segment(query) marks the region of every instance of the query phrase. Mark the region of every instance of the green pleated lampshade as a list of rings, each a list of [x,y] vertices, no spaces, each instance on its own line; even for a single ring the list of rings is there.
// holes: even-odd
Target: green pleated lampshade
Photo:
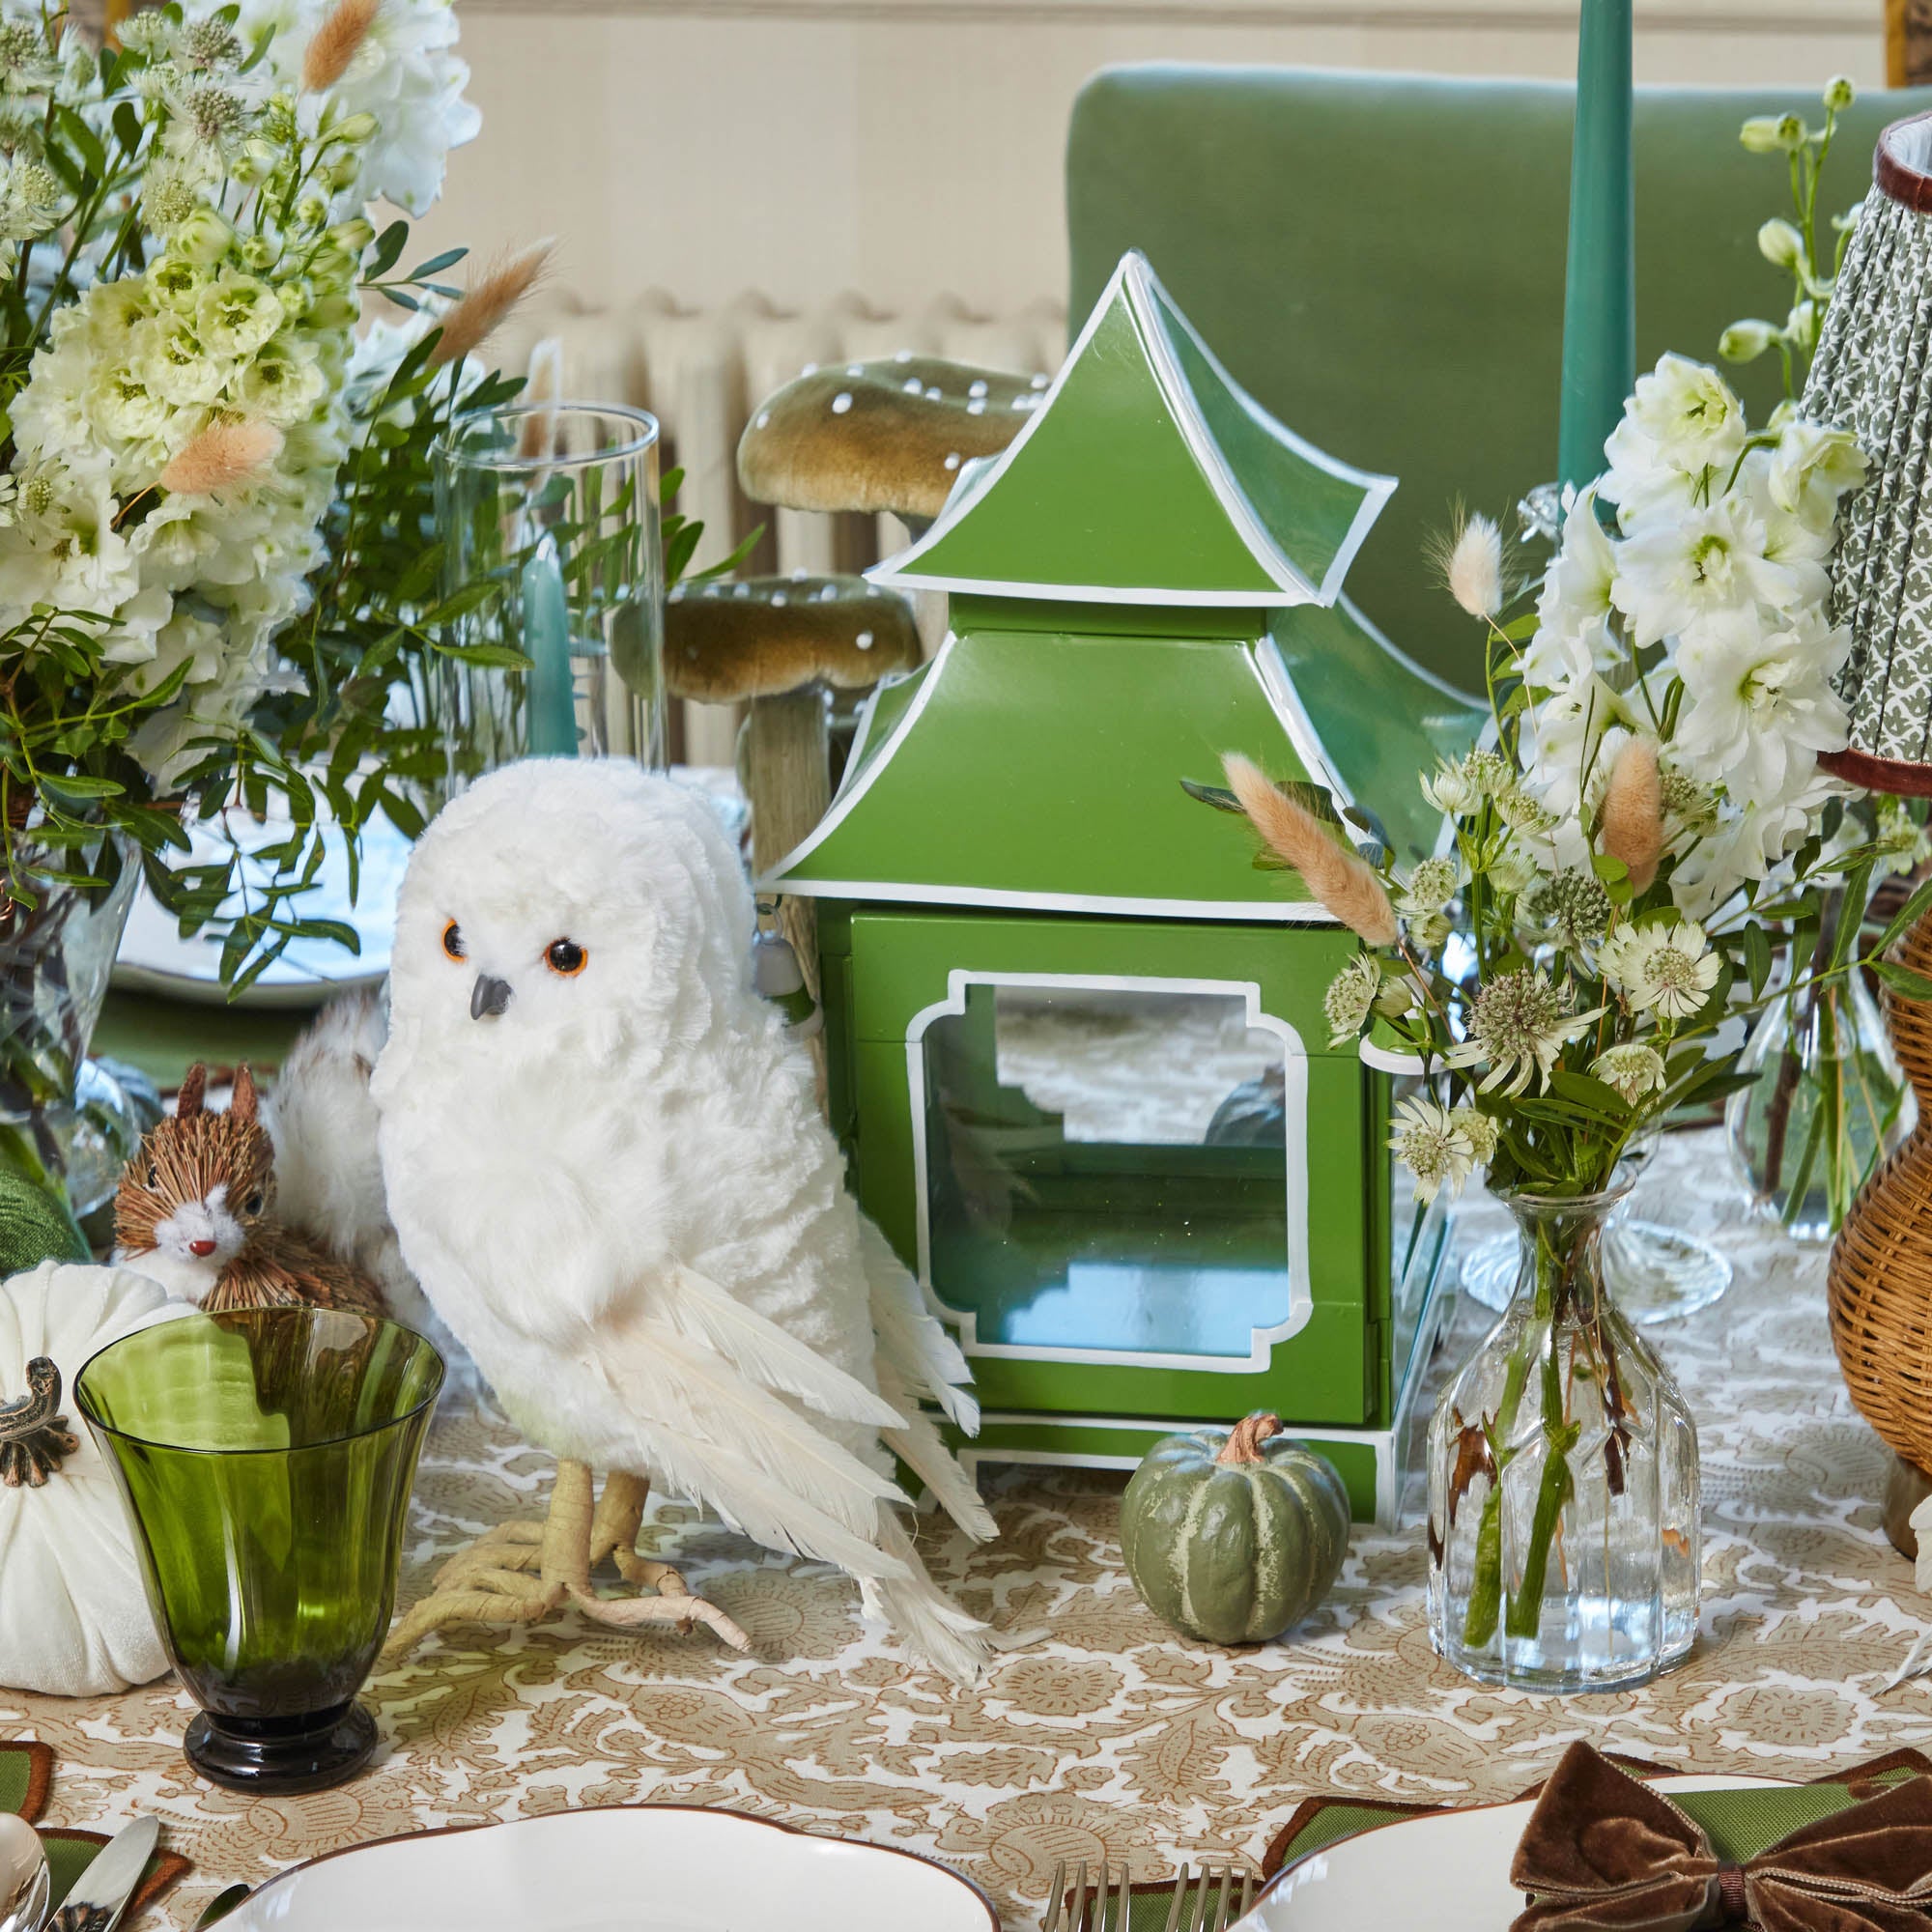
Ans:
[[[1844,428],[1856,438],[1870,464],[1866,482],[1842,509],[1833,573],[1833,615],[1851,630],[1854,647],[1836,684],[1851,713],[1849,750],[1820,759],[1827,768],[1867,788],[1900,793],[1932,794],[1932,114],[1896,122],[1880,137],[1873,181],[1846,256],[1800,409],[1804,418]]]

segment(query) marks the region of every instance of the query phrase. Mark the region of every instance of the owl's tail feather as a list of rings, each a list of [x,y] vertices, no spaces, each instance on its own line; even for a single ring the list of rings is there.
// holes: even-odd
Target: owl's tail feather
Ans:
[[[966,1435],[978,1435],[980,1407],[966,1387],[972,1373],[957,1345],[921,1301],[918,1285],[874,1223],[861,1215],[861,1249],[870,1293],[871,1315],[880,1357],[895,1369],[900,1386],[911,1398],[930,1397]]]
[[[881,1508],[880,1541],[889,1556],[898,1559],[907,1573],[904,1577],[861,1580],[862,1602],[867,1613],[889,1622],[923,1662],[965,1687],[975,1685],[991,1652],[987,1626],[955,1605],[931,1581],[909,1536],[890,1508]]]
[[[900,1408],[908,1419],[901,1427],[881,1430],[881,1440],[922,1482],[961,1529],[978,1542],[992,1541],[998,1534],[996,1523],[967,1473],[951,1453],[933,1424],[903,1395],[895,1367],[882,1354],[875,1366],[881,1394]]]

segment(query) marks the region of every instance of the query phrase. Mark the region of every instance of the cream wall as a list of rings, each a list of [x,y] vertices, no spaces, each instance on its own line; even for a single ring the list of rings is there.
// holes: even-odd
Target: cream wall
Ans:
[[[488,249],[548,232],[560,237],[559,285],[600,307],[656,289],[706,309],[756,289],[783,305],[810,308],[850,290],[893,309],[920,307],[943,292],[998,316],[1065,293],[1061,154],[1070,104],[1084,76],[1108,62],[1177,59],[1561,76],[1574,70],[1576,0],[457,0],[485,135],[454,157],[446,202],[422,228],[425,248],[463,241]],[[1882,0],[1638,0],[1637,71],[1649,81],[1819,83],[1837,71],[1870,86],[1882,78]]]

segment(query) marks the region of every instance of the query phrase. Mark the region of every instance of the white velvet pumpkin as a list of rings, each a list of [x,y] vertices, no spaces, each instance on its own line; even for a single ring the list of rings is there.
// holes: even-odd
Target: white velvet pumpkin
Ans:
[[[26,1364],[40,1355],[51,1358],[61,1373],[60,1408],[79,1445],[40,1487],[0,1485],[0,1685],[61,1695],[98,1695],[151,1681],[170,1667],[145,1599],[125,1510],[112,1473],[73,1406],[72,1379],[95,1351],[126,1333],[191,1312],[152,1280],[125,1269],[49,1261],[0,1285],[0,1404],[27,1395]]]

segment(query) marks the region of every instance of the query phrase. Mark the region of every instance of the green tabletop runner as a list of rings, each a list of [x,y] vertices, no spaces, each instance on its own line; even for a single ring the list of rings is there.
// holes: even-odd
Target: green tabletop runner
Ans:
[[[0,1742],[0,1810],[14,1812],[34,1824],[44,1808],[54,1768],[52,1749],[43,1744],[21,1741]],[[51,1903],[57,1908],[109,1838],[109,1834],[71,1829],[39,1827],[52,1880]],[[190,1870],[189,1861],[163,1849],[153,1856],[131,1904],[128,1918],[153,1903]]]

